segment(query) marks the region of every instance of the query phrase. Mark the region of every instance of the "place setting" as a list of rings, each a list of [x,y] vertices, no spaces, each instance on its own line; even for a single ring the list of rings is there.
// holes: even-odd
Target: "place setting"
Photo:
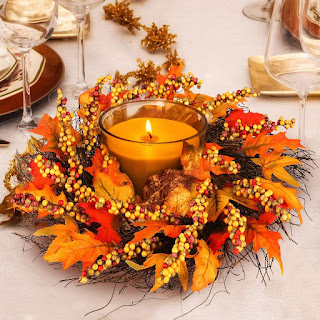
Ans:
[[[320,93],[320,24],[315,23],[318,0],[281,0],[256,2],[245,7],[242,13],[253,19],[270,22],[264,56],[249,57],[247,65],[253,87],[226,88],[224,92],[211,94],[205,91],[201,75],[192,72],[192,67],[178,50],[179,39],[168,25],[144,24],[144,17],[138,17],[129,1],[76,0],[6,0],[0,11],[0,92],[1,116],[23,108],[22,119],[18,128],[28,135],[28,141],[21,141],[19,147],[22,151],[13,153],[4,177],[5,197],[0,205],[1,227],[15,231],[16,225],[23,226],[26,232],[17,234],[25,244],[36,250],[47,263],[47,276],[50,277],[50,265],[72,271],[72,276],[65,277],[61,271],[61,284],[69,287],[75,284],[83,289],[111,284],[114,288],[109,303],[99,308],[87,299],[88,315],[103,310],[105,318],[119,310],[108,305],[116,299],[115,290],[129,298],[131,287],[144,296],[135,304],[167,294],[179,295],[186,308],[177,319],[192,312],[196,316],[202,302],[193,309],[187,304],[192,293],[210,291],[205,303],[211,296],[211,290],[230,274],[237,275],[240,267],[266,284],[272,273],[284,273],[283,257],[291,254],[282,243],[294,241],[291,231],[308,219],[305,209],[309,201],[307,184],[317,168],[313,146],[306,143],[306,100],[308,95],[318,97]],[[84,38],[86,33],[95,32],[88,13],[96,8],[121,31],[127,31],[140,40],[141,47],[150,54],[158,53],[165,61],[159,65],[154,61],[137,60],[138,68],[125,73],[99,74],[94,84],[87,84],[85,72]],[[51,38],[64,40],[75,37],[78,45],[74,55],[78,66],[74,83],[59,86],[65,71],[64,63],[59,54],[44,42]],[[259,111],[259,96],[296,97],[299,114],[296,118],[282,114],[282,109],[275,118]],[[33,118],[32,104],[42,99],[51,109],[50,113],[43,113],[40,119]],[[229,287],[234,286],[239,279],[235,276],[229,280]],[[10,142],[0,139],[4,151]],[[256,104],[255,112],[250,110],[251,104]],[[166,308],[164,301],[157,308]]]

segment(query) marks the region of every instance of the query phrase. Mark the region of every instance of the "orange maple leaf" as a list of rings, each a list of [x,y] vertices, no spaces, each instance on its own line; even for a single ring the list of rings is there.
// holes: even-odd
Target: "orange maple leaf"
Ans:
[[[267,154],[268,149],[273,149],[273,150],[281,153],[285,151],[285,147],[295,151],[299,148],[304,148],[298,139],[288,139],[284,132],[279,133],[275,135],[267,135],[267,132],[261,132],[257,137],[253,137],[252,133],[249,133],[241,149],[249,156],[252,157],[258,154]]]
[[[179,64],[178,66],[171,65],[167,74],[163,76],[159,71],[158,75],[157,80],[159,86],[165,84],[165,80],[166,80],[172,75],[176,75],[177,78],[183,74],[181,72],[184,67],[184,65],[183,64]]]
[[[119,225],[118,217],[109,213],[107,209],[103,207],[104,208],[96,209],[94,200],[86,203],[79,203],[78,206],[84,209],[89,216],[91,222],[96,222],[100,224],[100,227],[98,228],[98,232],[95,238],[103,242],[113,243],[114,242],[118,244],[121,242],[121,238],[117,232]]]
[[[246,239],[247,243],[253,242],[253,247],[256,254],[260,248],[264,248],[268,252],[269,259],[274,258],[278,261],[282,274],[283,272],[283,264],[281,258],[280,247],[278,241],[284,238],[277,232],[268,230],[266,227],[276,219],[275,215],[270,213],[265,213],[260,216],[258,221],[252,218],[248,218],[247,222],[246,235]]]
[[[111,246],[103,243],[99,240],[95,239],[95,235],[89,231],[80,235],[77,225],[70,217],[66,217],[66,221],[65,225],[54,225],[54,226],[38,230],[33,235],[40,236],[55,235],[56,237],[49,247],[44,257],[45,260],[49,262],[61,262],[63,265],[63,270],[68,268],[78,261],[82,262],[84,270],[93,264],[100,255],[105,255],[112,250]]]
[[[23,194],[27,193],[40,197],[44,196],[46,200],[50,203],[57,206],[60,199],[65,205],[67,201],[65,194],[62,192],[57,196],[52,189],[48,184],[45,184],[43,188],[42,189],[38,189],[34,184],[30,182],[25,188],[23,185],[19,185],[15,190],[15,193],[23,193]],[[38,209],[38,217],[41,218],[45,217],[49,215],[53,215],[53,213],[49,211],[45,207],[41,209]],[[32,207],[28,207],[28,208],[22,205],[16,205],[15,203],[14,207],[16,207],[26,212],[30,212],[34,210]],[[59,217],[59,215],[55,215],[55,217]]]
[[[104,156],[102,154],[101,149],[97,148],[95,148],[95,153],[92,159],[92,166],[85,168],[85,171],[89,172],[93,177],[95,174],[103,169],[102,165],[103,165]],[[106,172],[108,170],[107,168]]]
[[[284,168],[286,166],[302,163],[297,159],[292,157],[286,156],[281,156],[281,152],[278,152],[274,150],[266,154],[260,154],[260,158],[256,159],[252,159],[253,162],[262,167],[262,172],[264,177],[270,180],[272,179],[272,175],[298,188],[300,185]]]
[[[280,182],[275,182],[267,180],[260,178],[260,183],[261,187],[267,190],[272,190],[273,192],[273,196],[276,198],[283,198],[286,205],[288,206],[289,210],[293,209],[297,211],[300,221],[301,225],[303,221],[301,214],[301,210],[303,210],[303,207],[296,195],[298,192],[297,190],[283,186]]]
[[[135,233],[135,237],[129,242],[132,243],[139,242],[144,239],[148,239],[153,237],[156,233],[163,231],[166,236],[174,238],[178,237],[182,230],[183,230],[187,227],[183,225],[173,225],[168,223],[168,221],[164,220],[154,221],[150,220],[138,222],[133,224],[135,226],[143,226],[147,227]]]
[[[64,158],[65,156],[64,154],[58,146],[60,135],[60,127],[59,122],[57,117],[52,118],[46,113],[40,120],[38,126],[30,131],[31,132],[38,134],[44,137],[48,142],[42,147],[41,151],[53,152],[57,154],[60,158]],[[71,130],[71,134],[76,138],[75,145],[77,145],[81,141],[81,137],[80,133],[73,129],[72,126],[67,127]]]
[[[218,252],[214,254],[212,252],[205,241],[201,239],[199,243],[197,248],[198,252],[194,258],[195,262],[195,270],[193,276],[193,283],[191,287],[192,291],[199,291],[210,284],[214,282],[217,274],[217,271],[220,266],[220,262],[218,258],[219,254]]]
[[[112,163],[106,168],[101,172],[95,172],[93,180],[93,184],[95,191],[97,197],[102,197],[106,200],[118,200],[124,202],[132,202],[134,199],[134,190],[132,182],[126,174],[120,172],[119,170],[120,164],[114,159]]]

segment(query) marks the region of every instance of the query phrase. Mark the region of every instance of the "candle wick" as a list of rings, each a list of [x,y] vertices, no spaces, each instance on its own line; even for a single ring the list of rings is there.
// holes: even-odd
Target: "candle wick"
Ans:
[[[150,132],[147,132],[151,140],[153,138]]]

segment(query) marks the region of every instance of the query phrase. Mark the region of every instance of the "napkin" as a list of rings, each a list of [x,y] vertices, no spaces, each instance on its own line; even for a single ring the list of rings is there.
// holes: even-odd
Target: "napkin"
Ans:
[[[6,47],[6,45],[2,42],[0,40],[0,73],[6,70],[11,66],[12,62],[10,54]]]

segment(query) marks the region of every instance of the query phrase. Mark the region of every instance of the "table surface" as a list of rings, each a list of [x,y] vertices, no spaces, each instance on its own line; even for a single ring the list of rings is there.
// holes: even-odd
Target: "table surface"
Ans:
[[[320,216],[318,212],[320,204],[319,169],[307,183],[310,199],[306,197],[305,204],[308,216],[304,213],[304,225],[288,231],[297,244],[286,239],[281,245],[284,268],[283,277],[276,262],[265,285],[257,271],[250,263],[243,263],[245,274],[239,266],[226,280],[226,292],[222,281],[215,283],[208,301],[213,297],[211,304],[206,303],[181,319],[235,319],[320,319],[320,276],[318,270],[320,263],[319,245],[320,241]],[[248,19],[242,13],[242,8],[250,1],[246,0],[203,0],[199,1],[139,0],[131,2],[137,16],[142,16],[141,22],[149,26],[154,21],[158,25],[169,24],[173,33],[177,34],[177,50],[186,62],[186,71],[191,71],[204,81],[202,92],[212,95],[229,90],[236,90],[250,84],[247,60],[249,56],[263,55],[269,24]],[[82,286],[58,284],[60,279],[78,275],[78,271],[71,269],[64,272],[56,266],[50,266],[38,256],[38,249],[29,249],[13,232],[28,234],[26,229],[4,226],[0,232],[0,320],[23,320],[58,319],[62,320],[99,319],[123,304],[129,305],[141,298],[142,293],[129,288],[119,295],[120,286],[116,288],[114,299],[107,308],[84,317],[87,312],[105,305],[111,297],[113,286],[108,284]],[[142,30],[134,36],[125,29],[112,22],[103,20],[103,10],[100,6],[91,13],[91,29],[86,39],[86,73],[88,82],[93,85],[97,77],[119,70],[124,73],[137,67],[136,59],[164,61],[163,55],[149,53],[140,47],[140,40],[145,36]],[[125,307],[109,315],[104,319],[174,319],[203,302],[209,293],[208,288],[185,299],[186,294],[171,296],[167,294],[155,294],[137,306]],[[261,97],[249,100],[248,105],[252,110],[267,113],[273,120],[281,115],[287,118],[298,117],[298,98],[283,98]],[[0,124],[0,137],[11,141],[9,147],[0,149],[0,182],[4,177],[10,160],[17,151],[24,151],[26,138],[16,127],[19,121],[17,119]],[[65,62],[66,74],[61,84],[62,88],[76,82],[76,40],[51,40],[46,43],[59,53]],[[319,159],[320,144],[318,136],[320,119],[319,99],[309,98],[307,105],[307,120],[306,145],[316,151],[316,158]],[[46,112],[54,116],[55,108],[45,98],[34,106],[34,113],[39,118]],[[5,187],[0,187],[0,198],[6,195]],[[294,129],[289,135],[296,137],[298,129]]]

